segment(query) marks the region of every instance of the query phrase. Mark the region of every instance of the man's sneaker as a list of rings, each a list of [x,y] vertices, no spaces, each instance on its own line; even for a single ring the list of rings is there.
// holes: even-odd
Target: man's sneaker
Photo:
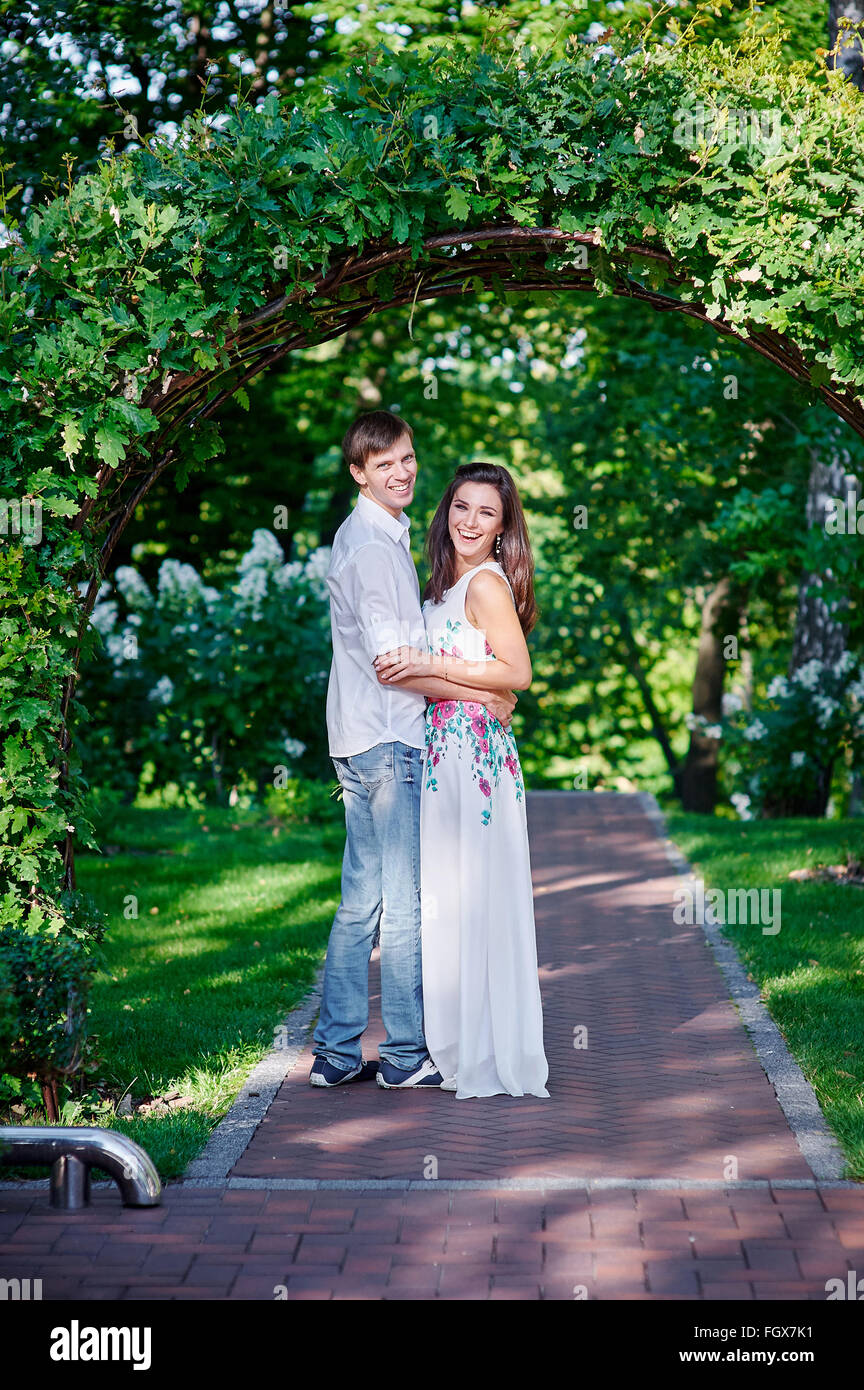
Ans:
[[[378,1063],[374,1062],[364,1062],[358,1067],[345,1071],[330,1064],[325,1058],[318,1056],[311,1069],[309,1077],[310,1084],[314,1086],[327,1087],[373,1079],[377,1073]]]
[[[428,1058],[418,1068],[411,1070],[403,1070],[383,1059],[378,1063],[377,1082],[380,1087],[388,1089],[411,1088],[421,1086],[440,1087],[443,1079],[432,1060]]]

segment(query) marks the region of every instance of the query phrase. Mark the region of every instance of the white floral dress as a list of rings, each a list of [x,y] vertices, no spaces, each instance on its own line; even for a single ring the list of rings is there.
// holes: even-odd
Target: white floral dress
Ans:
[[[544,1051],[524,785],[515,739],[482,705],[463,701],[437,701],[428,707],[421,814],[421,913],[425,1036],[429,1052],[457,1099],[498,1094],[547,1096],[548,1067]],[[422,605],[429,650],[475,661],[496,659],[483,633],[466,619],[465,600],[473,574],[488,567],[507,579],[498,561],[488,561],[463,574],[436,605],[429,599]]]

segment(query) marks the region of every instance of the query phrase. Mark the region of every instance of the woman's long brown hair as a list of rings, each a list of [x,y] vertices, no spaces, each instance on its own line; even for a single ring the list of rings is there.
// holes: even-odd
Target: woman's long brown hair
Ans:
[[[449,532],[449,513],[454,494],[465,481],[489,484],[496,488],[501,499],[503,514],[500,553],[494,557],[501,565],[513,589],[516,610],[524,635],[528,634],[537,622],[538,612],[534,596],[534,563],[518,491],[509,472],[502,466],[480,461],[474,461],[458,467],[434,515],[426,539],[426,552],[431,574],[423,593],[423,598],[439,602],[455,581],[455,551]]]

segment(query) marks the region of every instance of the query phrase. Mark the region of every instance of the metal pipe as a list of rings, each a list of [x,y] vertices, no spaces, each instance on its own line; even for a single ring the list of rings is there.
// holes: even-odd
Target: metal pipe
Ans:
[[[64,1210],[81,1210],[90,1204],[90,1167],[97,1166],[108,1172],[120,1189],[124,1205],[139,1207],[160,1205],[161,1183],[156,1168],[148,1154],[131,1139],[115,1131],[93,1127],[31,1126],[0,1127],[0,1164],[52,1164],[51,1183],[51,1206]]]

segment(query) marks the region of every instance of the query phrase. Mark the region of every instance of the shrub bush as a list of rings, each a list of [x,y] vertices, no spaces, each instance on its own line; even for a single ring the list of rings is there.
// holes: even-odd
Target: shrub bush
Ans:
[[[315,549],[305,560],[286,563],[276,535],[260,528],[238,566],[237,581],[220,591],[204,584],[193,566],[166,559],[160,565],[155,595],[134,567],[117,568],[114,595],[106,584],[92,616],[102,644],[82,672],[79,706],[89,711],[75,730],[82,762],[89,779],[131,801],[147,782],[149,791],[174,783],[185,792],[225,802],[233,790],[264,792],[278,777],[326,775],[331,769],[322,714],[330,661],[326,573],[330,548]]]
[[[834,765],[842,757],[860,768],[864,751],[864,666],[847,650],[833,666],[814,658],[799,668],[790,677],[776,676],[768,685],[764,702],[752,710],[744,710],[737,699],[725,697],[723,723],[711,726],[702,716],[690,716],[688,723],[708,735],[723,739],[725,768],[739,767],[747,790],[737,790],[730,799],[744,812],[768,817],[825,815]]]
[[[69,895],[60,903],[64,916],[49,914],[46,925],[45,914],[35,902],[26,922],[0,919],[0,1049],[7,1093],[10,1078],[34,1078],[40,1087],[50,1119],[59,1119],[58,1082],[95,1064],[94,1045],[87,1033],[87,998],[91,980],[102,959],[100,948],[106,925],[90,900],[79,894]]]

